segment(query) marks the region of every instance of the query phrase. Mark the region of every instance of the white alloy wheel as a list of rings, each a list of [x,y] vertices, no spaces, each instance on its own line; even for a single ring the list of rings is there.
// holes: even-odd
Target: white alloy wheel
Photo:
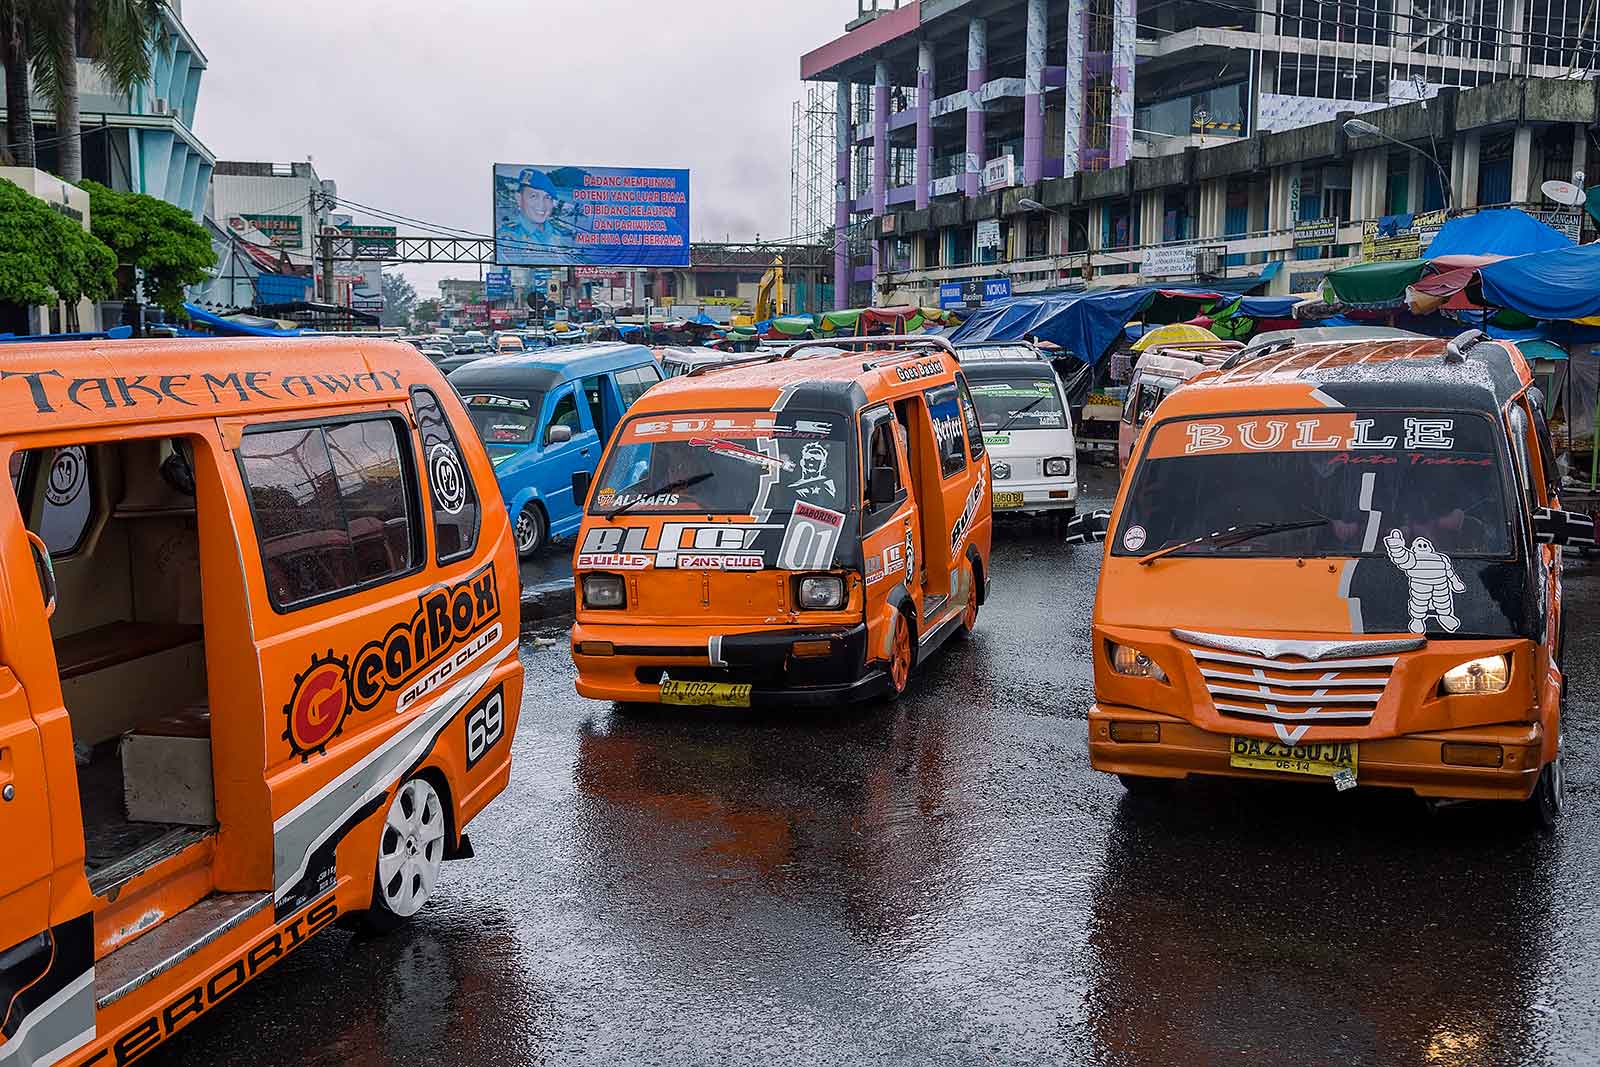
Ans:
[[[444,860],[445,818],[440,797],[432,785],[424,778],[411,778],[399,787],[386,815],[379,848],[374,906],[400,919],[411,918],[430,899]]]

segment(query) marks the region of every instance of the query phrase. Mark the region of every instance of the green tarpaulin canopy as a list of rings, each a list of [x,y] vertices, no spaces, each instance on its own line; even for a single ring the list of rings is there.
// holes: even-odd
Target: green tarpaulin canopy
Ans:
[[[1329,272],[1325,278],[1325,286],[1333,299],[1328,301],[1356,307],[1375,307],[1398,306],[1403,304],[1407,286],[1416,283],[1422,276],[1426,261],[1421,258],[1356,264]]]

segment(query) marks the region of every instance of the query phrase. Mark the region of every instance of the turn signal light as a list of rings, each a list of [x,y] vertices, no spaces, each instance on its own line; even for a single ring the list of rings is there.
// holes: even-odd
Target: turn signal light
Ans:
[[[816,658],[829,656],[832,652],[832,641],[827,639],[820,640],[797,641],[792,643],[792,655],[797,658]]]
[[[1108,642],[1111,661],[1113,668],[1117,673],[1128,676],[1153,678],[1166,683],[1167,677],[1161,669],[1146,653],[1131,647]]]
[[[608,641],[582,641],[577,644],[577,651],[580,655],[599,656],[613,656],[615,652],[613,643]]]
[[[1113,721],[1110,725],[1110,736],[1113,741],[1128,743],[1158,743],[1160,739],[1160,724]]]
[[[1441,692],[1446,695],[1479,694],[1503,692],[1509,684],[1510,666],[1508,658],[1502,654],[1475,659],[1459,665],[1446,672],[1441,682]]]
[[[1441,761],[1446,764],[1465,766],[1496,768],[1502,766],[1504,761],[1503,746],[1492,744],[1466,743],[1443,743],[1441,750]]]

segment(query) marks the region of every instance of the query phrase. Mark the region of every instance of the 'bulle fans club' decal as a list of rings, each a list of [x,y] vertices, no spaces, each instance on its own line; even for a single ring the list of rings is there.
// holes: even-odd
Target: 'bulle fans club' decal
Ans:
[[[652,566],[664,569],[721,570],[761,570],[765,565],[765,555],[756,547],[761,531],[783,529],[779,524],[683,523],[664,523],[652,544],[654,529],[642,526],[607,526],[592,528],[584,535],[576,561],[578,569],[641,570]]]
[[[460,672],[483,652],[499,643],[502,631],[493,563],[453,585],[432,589],[421,595],[412,619],[392,626],[382,639],[368,642],[348,659],[330,651],[313,657],[309,668],[297,677],[294,690],[284,709],[287,722],[283,737],[303,762],[326,747],[339,734],[350,712],[371,710],[388,694],[400,691],[395,711],[402,712]]]

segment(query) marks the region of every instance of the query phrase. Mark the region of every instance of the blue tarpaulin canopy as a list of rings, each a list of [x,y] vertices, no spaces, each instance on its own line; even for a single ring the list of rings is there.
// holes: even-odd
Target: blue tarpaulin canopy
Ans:
[[[1479,271],[1483,300],[1488,305],[1515,310],[1534,319],[1547,320],[1578,319],[1600,315],[1600,243],[1581,246],[1572,246],[1504,260],[1484,266]]]
[[[1132,288],[1081,292],[1046,296],[1020,296],[978,309],[949,338],[955,344],[1012,341],[1031,335],[1056,345],[1085,363],[1095,364],[1108,352],[1128,321],[1138,315],[1158,295],[1156,288]]]
[[[1451,219],[1440,229],[1425,251],[1425,258],[1432,259],[1447,255],[1499,256],[1516,256],[1568,247],[1574,244],[1571,238],[1520,209],[1506,208],[1480,211],[1475,214]]]

